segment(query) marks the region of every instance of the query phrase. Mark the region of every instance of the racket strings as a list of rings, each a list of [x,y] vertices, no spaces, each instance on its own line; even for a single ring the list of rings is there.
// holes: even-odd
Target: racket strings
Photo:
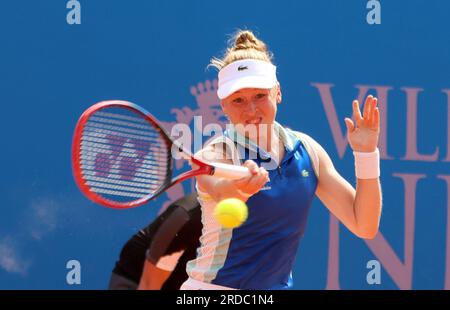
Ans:
[[[158,129],[150,124],[143,116],[124,108],[107,108],[96,112],[86,122],[82,132],[80,154],[80,165],[83,177],[92,191],[110,200],[121,202],[126,202],[142,198],[157,191],[166,181],[168,172],[170,168],[170,156],[168,146]]]

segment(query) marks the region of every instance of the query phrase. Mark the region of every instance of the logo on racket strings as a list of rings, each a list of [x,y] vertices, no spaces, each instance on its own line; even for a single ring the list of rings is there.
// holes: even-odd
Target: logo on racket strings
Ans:
[[[103,177],[108,177],[113,168],[118,170],[121,179],[126,180],[132,180],[134,177],[137,171],[143,164],[146,157],[149,153],[151,149],[151,142],[141,140],[112,135],[107,135],[106,138],[109,144],[111,145],[109,153],[105,152],[100,152],[96,154],[95,163],[96,176]],[[135,157],[129,155],[125,156],[124,150],[126,147],[133,148],[135,155]]]

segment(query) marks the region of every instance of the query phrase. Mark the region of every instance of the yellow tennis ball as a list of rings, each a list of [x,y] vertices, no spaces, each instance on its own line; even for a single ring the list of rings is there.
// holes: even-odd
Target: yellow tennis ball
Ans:
[[[234,228],[238,227],[246,221],[248,214],[248,210],[247,206],[244,202],[239,199],[235,198],[228,198],[219,202],[216,207],[214,211],[214,215],[221,225],[227,228]]]

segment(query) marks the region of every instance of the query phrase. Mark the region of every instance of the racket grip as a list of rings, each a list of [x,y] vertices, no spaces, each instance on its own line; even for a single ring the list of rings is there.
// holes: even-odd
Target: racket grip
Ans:
[[[233,180],[251,176],[251,174],[248,168],[246,167],[220,163],[214,163],[213,166],[214,167],[214,171],[213,176],[227,178],[227,179],[231,179]]]

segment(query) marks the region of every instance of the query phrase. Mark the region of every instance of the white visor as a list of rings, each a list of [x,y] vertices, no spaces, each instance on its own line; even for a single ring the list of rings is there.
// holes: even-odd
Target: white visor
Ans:
[[[217,94],[219,99],[223,99],[235,92],[241,89],[248,88],[254,88],[269,89],[275,86],[277,82],[276,71],[276,66],[275,66],[268,62],[260,60],[248,59],[235,61],[220,70],[218,76],[218,89]]]

